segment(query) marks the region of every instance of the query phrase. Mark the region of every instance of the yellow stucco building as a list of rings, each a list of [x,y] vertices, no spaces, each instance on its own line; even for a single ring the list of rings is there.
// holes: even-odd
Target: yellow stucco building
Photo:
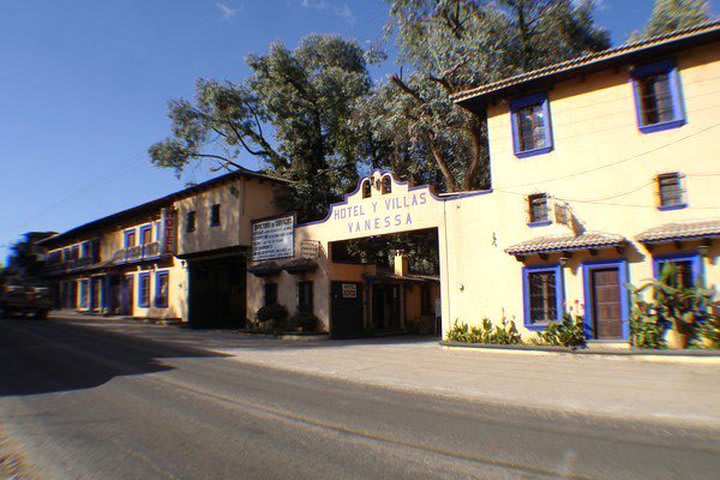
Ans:
[[[145,316],[174,317],[197,324],[246,323],[265,305],[283,304],[292,316],[297,310],[315,313],[320,329],[342,338],[382,331],[413,331],[442,334],[457,320],[473,325],[484,319],[514,318],[522,334],[528,337],[571,307],[583,309],[588,330],[593,339],[627,339],[630,295],[623,284],[653,277],[665,262],[675,262],[687,281],[716,286],[719,281],[720,228],[718,123],[715,114],[720,108],[720,24],[714,23],[575,59],[463,92],[453,98],[457,105],[487,119],[492,189],[439,195],[428,186],[411,186],[387,171],[369,174],[341,203],[329,206],[325,219],[302,225],[276,207],[273,198],[285,185],[280,179],[240,171],[64,233],[44,242],[55,265],[59,305]],[[339,254],[344,242],[416,231],[430,233],[436,241],[439,270],[433,274],[414,272],[401,251],[391,266],[349,261]],[[127,294],[127,279],[133,278],[133,293]],[[134,299],[132,312],[127,312],[128,294]]]
[[[317,268],[302,279],[314,282],[315,311],[328,331],[351,335],[373,326],[374,308],[369,282],[375,273],[372,265],[344,265],[332,261],[333,243],[348,239],[431,228],[438,232],[442,328],[444,332],[457,320],[474,325],[484,319],[514,318],[525,337],[561,316],[568,307],[582,309],[592,339],[627,339],[630,299],[624,284],[653,277],[664,262],[675,262],[688,280],[715,287],[720,279],[717,258],[720,247],[712,240],[720,234],[720,202],[716,199],[720,180],[717,113],[720,99],[716,86],[720,77],[720,25],[712,24],[591,55],[466,91],[453,98],[458,105],[487,118],[492,186],[491,191],[435,196],[427,187],[411,188],[387,173],[375,172],[340,204],[331,206],[326,219],[295,228],[295,253],[302,251],[303,242],[318,242]],[[293,310],[298,275],[283,273],[248,280],[250,313],[262,306],[262,284],[277,284],[281,301]]]
[[[272,199],[287,182],[276,178],[252,172],[241,171],[231,173],[77,227],[41,242],[47,253],[46,275],[53,289],[56,308],[91,313],[146,318],[188,321],[195,315],[198,326],[243,326],[245,317],[245,253],[250,247],[250,219],[278,213]]]

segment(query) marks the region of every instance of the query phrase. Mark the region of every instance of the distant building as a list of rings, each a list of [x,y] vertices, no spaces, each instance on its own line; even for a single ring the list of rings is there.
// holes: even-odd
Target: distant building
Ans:
[[[143,318],[194,320],[202,326],[225,325],[243,326],[245,321],[245,268],[244,253],[250,246],[250,217],[265,216],[278,212],[273,201],[275,188],[282,188],[284,181],[252,172],[239,171],[228,174],[146,203],[85,224],[39,242],[47,250],[47,264],[45,274],[52,286],[57,308],[104,314],[122,315]],[[188,291],[190,281],[194,287],[192,295]]]

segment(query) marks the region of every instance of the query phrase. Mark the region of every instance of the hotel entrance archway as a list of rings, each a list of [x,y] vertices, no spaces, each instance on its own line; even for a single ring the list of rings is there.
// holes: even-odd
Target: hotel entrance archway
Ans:
[[[330,332],[333,338],[353,338],[367,336],[402,334],[440,335],[439,321],[440,288],[438,234],[437,228],[427,229],[330,243],[330,258],[329,269],[333,276],[330,291]]]

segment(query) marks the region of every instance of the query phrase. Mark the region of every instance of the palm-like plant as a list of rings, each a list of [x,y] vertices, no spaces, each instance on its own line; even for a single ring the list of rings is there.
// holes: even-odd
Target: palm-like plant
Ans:
[[[647,280],[638,287],[628,284],[628,288],[633,292],[637,310],[647,316],[646,320],[658,324],[668,322],[677,333],[690,336],[695,332],[695,327],[712,315],[710,308],[715,294],[714,290],[701,287],[699,279],[693,284],[689,284],[674,263],[668,261],[662,268],[659,278]],[[648,301],[643,300],[643,294],[648,291],[652,292]]]

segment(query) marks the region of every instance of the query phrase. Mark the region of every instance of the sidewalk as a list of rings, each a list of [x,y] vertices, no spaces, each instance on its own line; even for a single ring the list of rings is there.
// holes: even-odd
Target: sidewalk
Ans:
[[[701,358],[680,362],[656,362],[636,357],[583,356],[541,352],[501,352],[440,347],[436,339],[404,337],[370,339],[351,341],[284,341],[266,337],[255,337],[228,331],[199,331],[126,322],[83,321],[84,325],[130,335],[140,335],[145,339],[205,349],[229,355],[228,360],[238,362],[238,368],[246,363],[369,385],[524,407],[538,408],[553,414],[580,414],[621,420],[625,419],[720,429],[720,363],[717,358]]]

